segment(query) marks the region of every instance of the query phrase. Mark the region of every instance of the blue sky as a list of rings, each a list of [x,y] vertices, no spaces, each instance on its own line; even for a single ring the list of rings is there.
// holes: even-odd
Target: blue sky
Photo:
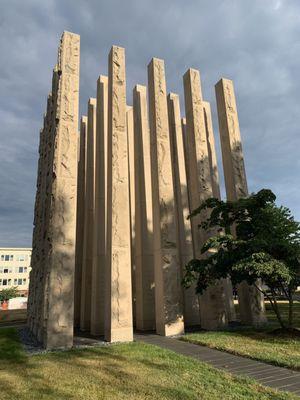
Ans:
[[[126,47],[128,100],[130,105],[133,87],[136,83],[147,84],[147,65],[152,57],[164,58],[166,65],[168,90],[183,95],[182,76],[188,67],[200,69],[204,98],[212,103],[220,173],[223,186],[214,90],[214,84],[223,76],[234,80],[235,85],[249,190],[254,191],[264,187],[272,189],[277,196],[278,203],[290,207],[296,219],[300,220],[300,190],[299,183],[300,161],[299,153],[300,149],[300,4],[299,0],[147,0],[25,0],[0,0],[0,150],[0,246],[31,246],[39,134],[51,81],[52,69],[56,61],[58,41],[63,30],[68,30],[81,35],[81,62],[80,105],[81,113],[85,113],[88,97],[95,96],[97,75],[107,73],[107,57],[110,47],[114,44]]]

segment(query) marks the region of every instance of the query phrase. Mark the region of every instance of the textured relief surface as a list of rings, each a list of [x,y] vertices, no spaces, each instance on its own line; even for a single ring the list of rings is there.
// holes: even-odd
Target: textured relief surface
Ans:
[[[236,200],[248,195],[248,191],[242,149],[241,138],[237,110],[233,84],[231,80],[222,78],[215,86],[218,113],[220,136],[221,141],[223,165],[225,180],[227,200]],[[245,323],[249,323],[260,324],[265,322],[265,313],[263,296],[259,291],[243,282],[238,288],[238,292],[241,320]]]
[[[175,206],[174,201],[173,180],[169,131],[165,75],[164,70],[164,61],[153,58],[148,67],[150,118],[151,146],[151,154],[153,217],[154,255],[155,285],[156,323],[156,329],[159,334],[166,335],[178,334],[183,332],[183,310],[182,291],[180,285],[181,271],[177,246],[177,235]]]
[[[134,178],[135,200],[135,219],[134,223],[135,239],[134,253],[135,263],[135,282],[136,308],[136,328],[140,330],[151,330],[155,329],[155,310],[154,287],[153,242],[153,223],[152,200],[151,166],[150,153],[150,134],[148,120],[147,97],[145,86],[138,85],[134,88],[133,95],[134,129],[134,156],[135,174]]]
[[[134,157],[135,159],[134,138],[134,124],[133,107],[127,105],[126,110],[126,125],[128,148],[128,171],[129,187],[130,219],[131,258],[132,289],[133,325],[134,327],[136,323],[136,286],[135,282],[136,277],[135,250],[135,221],[136,217],[135,212],[135,166]]]
[[[106,269],[106,304],[105,327],[105,338],[109,341],[129,341],[133,339],[132,315],[131,272],[131,245],[129,188],[128,159],[128,147],[126,123],[126,91],[125,68],[125,50],[120,47],[113,46],[110,53],[109,60],[108,119],[108,151],[107,214],[107,246]]]
[[[29,327],[46,348],[72,347],[73,341],[73,320],[75,253],[76,202],[77,192],[77,157],[78,123],[79,60],[80,42],[79,36],[65,31],[62,36],[58,54],[58,64],[54,69],[52,83],[52,93],[48,98],[47,111],[44,121],[44,126],[40,142],[40,156],[38,170],[37,189],[34,224],[32,268],[28,312]]]
[[[210,157],[205,120],[204,106],[203,104],[199,71],[190,68],[184,75],[184,87],[186,111],[186,132],[187,138],[186,155],[189,160],[188,170],[188,183],[190,206],[191,211],[198,207],[202,202],[209,198],[213,197],[213,181],[211,173],[211,167],[212,161]],[[200,304],[201,326],[206,329],[217,329],[226,326],[228,322],[226,310],[226,298],[223,285],[219,283],[207,289],[200,299]],[[203,257],[200,251],[202,246],[208,238],[217,232],[211,231],[205,231],[198,228],[199,223],[207,218],[209,210],[205,210],[197,217],[191,219],[194,253],[195,258]]]
[[[171,146],[171,155],[173,170],[175,208],[178,221],[177,226],[179,242],[178,252],[183,277],[185,265],[193,258],[193,249],[191,229],[191,224],[188,218],[189,212],[189,206],[187,182],[185,157],[184,150],[184,139],[181,121],[179,96],[171,92],[168,97],[168,106]],[[198,297],[195,292],[195,284],[192,287],[184,291],[184,321],[186,326],[200,325],[200,314]]]

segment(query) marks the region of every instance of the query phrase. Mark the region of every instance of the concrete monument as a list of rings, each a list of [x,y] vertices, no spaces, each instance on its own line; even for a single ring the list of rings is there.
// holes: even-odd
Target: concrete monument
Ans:
[[[133,329],[145,331],[156,330],[157,334],[166,336],[182,334],[185,327],[198,325],[206,329],[219,329],[227,326],[228,321],[235,320],[232,286],[227,278],[208,288],[199,298],[195,290],[196,285],[185,291],[181,283],[186,264],[193,258],[204,257],[200,251],[203,244],[215,231],[207,232],[197,227],[210,211],[189,220],[188,215],[209,197],[221,198],[210,103],[203,101],[199,71],[190,68],[184,76],[185,117],[181,116],[179,96],[173,93],[167,94],[164,61],[154,57],[148,66],[148,88],[139,84],[134,87],[132,101],[126,97],[125,49],[113,45],[109,55],[108,76],[100,75],[97,81],[96,98],[89,99],[87,116],[82,116],[78,135],[79,68],[79,36],[68,32],[63,33],[59,49],[58,62],[53,71],[52,90],[47,99],[47,108],[40,136],[38,168],[28,309],[28,327],[45,348],[51,349],[72,347],[74,327],[94,336],[102,336],[107,342],[124,342],[133,340]],[[222,79],[216,86],[216,90],[227,198],[234,200],[248,195],[236,106],[232,81]],[[257,324],[265,321],[263,299],[254,288],[243,283],[239,288],[239,299],[242,322]],[[148,90],[149,114],[147,103]]]

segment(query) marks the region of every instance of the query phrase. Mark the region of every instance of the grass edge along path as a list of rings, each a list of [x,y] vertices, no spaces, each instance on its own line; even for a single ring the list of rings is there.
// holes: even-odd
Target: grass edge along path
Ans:
[[[203,331],[187,334],[180,338],[181,340],[219,350],[232,354],[278,366],[288,368],[293,370],[300,371],[300,339],[288,336],[276,335],[272,334],[272,330],[276,329],[278,325],[274,316],[270,310],[268,303],[266,306],[269,323],[264,328],[258,329],[247,327],[243,327],[221,331]],[[300,303],[296,301],[295,309],[296,325],[300,327]],[[283,315],[287,315],[286,304],[283,303],[279,305],[283,310]]]
[[[115,344],[111,346],[96,347],[28,356],[21,349],[14,329],[7,329],[5,333],[0,328],[0,400],[15,400],[56,399],[65,400],[86,398],[90,400],[103,399],[107,400],[122,399],[143,400],[157,398],[161,400],[196,400],[201,399],[206,400],[244,400],[287,400],[298,399],[294,395],[282,392],[277,392],[262,386],[253,380],[247,378],[239,377],[220,371],[206,364],[161,348],[152,345],[136,342],[125,344]],[[8,349],[4,348],[8,344]]]

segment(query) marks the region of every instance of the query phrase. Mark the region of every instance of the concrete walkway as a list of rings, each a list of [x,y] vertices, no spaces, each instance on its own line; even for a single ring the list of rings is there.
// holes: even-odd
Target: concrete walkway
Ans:
[[[209,364],[216,368],[229,372],[235,375],[242,375],[256,380],[261,384],[279,390],[291,392],[300,396],[300,372],[293,371],[285,368],[275,366],[243,357],[234,355],[228,353],[203,346],[181,341],[177,339],[160,336],[153,334],[140,334],[135,334],[135,340],[158,346],[195,359]]]

